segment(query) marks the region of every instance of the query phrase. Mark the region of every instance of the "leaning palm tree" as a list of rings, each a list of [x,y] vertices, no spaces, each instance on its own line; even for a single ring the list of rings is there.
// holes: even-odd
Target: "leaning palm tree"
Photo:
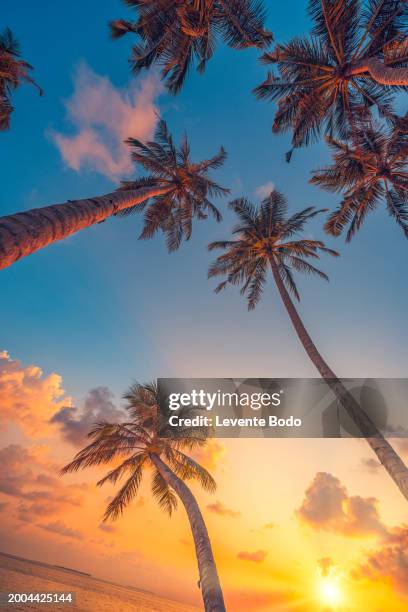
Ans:
[[[42,95],[42,91],[29,74],[32,69],[31,65],[20,58],[20,51],[19,46],[10,29],[6,28],[4,32],[0,34],[0,131],[8,130],[10,126],[10,117],[13,110],[11,99],[12,91],[18,87],[24,81],[29,82],[39,89],[40,95]]]
[[[262,56],[262,60],[268,64],[277,64],[279,72],[278,78],[270,73],[265,81],[254,90],[258,98],[277,101],[278,106],[273,125],[273,132],[292,132],[292,147],[299,147],[317,139],[322,132],[346,138],[355,113],[368,112],[375,107],[382,116],[392,117],[392,92],[408,86],[408,3],[404,0],[309,0],[309,12],[315,24],[310,37],[297,37],[285,44],[277,45],[273,51]]]
[[[398,455],[377,429],[369,417],[350,394],[321,355],[301,320],[290,293],[299,301],[299,295],[292,271],[317,275],[327,280],[326,275],[307,260],[319,258],[321,252],[336,256],[338,253],[326,247],[323,242],[314,239],[296,238],[302,231],[308,221],[323,211],[309,207],[291,216],[287,215],[287,200],[280,192],[274,191],[258,208],[245,199],[238,199],[231,202],[230,207],[238,216],[239,222],[233,231],[234,240],[212,242],[209,246],[210,251],[217,248],[225,250],[209,268],[209,277],[220,276],[227,277],[216,288],[217,293],[229,284],[242,285],[241,293],[247,297],[249,309],[253,309],[260,300],[269,267],[281,298],[298,337],[311,361],[333,391],[343,407],[353,420],[405,497],[408,501],[408,470]]]
[[[154,64],[162,65],[162,75],[169,90],[173,93],[178,92],[182,86],[190,66],[195,63],[199,72],[203,72],[207,62],[213,54],[218,39],[222,38],[229,46],[238,49],[250,47],[265,48],[272,42],[272,34],[264,28],[265,14],[262,0],[177,0],[125,0],[126,5],[137,10],[137,20],[133,22],[117,20],[110,23],[113,39],[128,33],[134,33],[139,39],[133,48],[130,62],[135,75],[141,70]]]
[[[222,187],[210,178],[209,171],[221,167],[226,158],[226,152],[222,147],[216,155],[204,161],[196,162],[191,161],[189,145],[186,136],[182,140],[180,147],[176,148],[165,121],[161,120],[156,130],[155,141],[145,143],[130,137],[127,142],[132,150],[132,159],[143,167],[149,174],[143,178],[123,182],[117,191],[100,196],[34,209],[0,218],[0,269],[5,268],[21,258],[92,225],[101,222],[114,215],[124,216],[139,211],[145,211],[145,224],[140,238],[151,238],[159,229],[165,234],[169,250],[177,249],[183,239],[188,240],[191,236],[193,219],[206,219],[209,213],[219,222],[221,215],[209,198],[226,194],[230,191]]]
[[[118,518],[137,496],[144,471],[152,470],[152,493],[161,508],[170,515],[176,509],[178,498],[184,505],[190,524],[195,546],[199,572],[199,582],[206,612],[224,612],[225,608],[216,566],[206,526],[195,497],[184,481],[196,479],[206,491],[215,492],[216,482],[206,469],[187,453],[206,443],[207,429],[200,427],[170,427],[168,402],[156,383],[144,384],[134,384],[125,395],[130,420],[118,424],[98,423],[89,434],[91,443],[78,453],[72,462],[63,468],[63,473],[72,472],[91,466],[107,464],[116,459],[120,463],[98,482],[99,487],[108,482],[115,484],[122,478],[127,478],[108,505],[103,520]],[[184,407],[179,414],[181,417],[198,415],[198,409]]]
[[[392,129],[381,129],[370,122],[360,124],[355,130],[350,143],[332,138],[326,139],[333,152],[333,163],[315,172],[310,182],[318,185],[324,189],[335,193],[344,192],[344,197],[340,205],[330,216],[325,226],[326,232],[339,237],[346,225],[350,225],[345,239],[349,242],[359,229],[369,213],[384,203],[389,214],[403,230],[408,239],[408,113],[404,118],[395,123]]]

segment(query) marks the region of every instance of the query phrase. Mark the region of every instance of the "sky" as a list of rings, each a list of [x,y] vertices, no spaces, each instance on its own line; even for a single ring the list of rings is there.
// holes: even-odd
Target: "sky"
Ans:
[[[157,567],[163,574],[162,593],[197,603],[193,552],[185,517],[179,511],[171,523],[157,511],[144,490],[142,502],[110,532],[100,528],[93,517],[101,514],[108,493],[95,492],[93,473],[61,480],[56,470],[79,448],[82,433],[96,414],[115,414],[130,383],[168,376],[193,377],[304,377],[316,375],[299,345],[271,282],[258,308],[250,314],[237,289],[214,295],[214,284],[206,279],[211,256],[205,248],[210,241],[226,237],[233,223],[226,199],[216,202],[225,217],[221,225],[211,221],[196,223],[191,241],[169,256],[161,235],[151,241],[138,241],[142,218],[111,219],[15,263],[0,274],[0,392],[4,460],[17,478],[16,490],[1,488],[11,522],[23,535],[12,539],[3,532],[2,549],[34,557],[40,542],[43,560],[57,559],[63,540],[69,562],[78,563],[80,549],[82,569],[119,581],[120,573],[144,588],[153,587]],[[329,157],[323,143],[296,152],[289,165],[284,158],[290,139],[271,134],[274,105],[256,100],[250,91],[266,77],[256,51],[237,52],[220,45],[203,76],[191,71],[182,92],[175,98],[165,92],[155,71],[132,78],[127,61],[131,40],[110,41],[107,21],[131,15],[118,0],[59,4],[45,0],[39,6],[25,0],[17,4],[7,0],[2,9],[2,25],[11,27],[21,44],[23,56],[35,66],[34,77],[46,93],[42,98],[28,85],[13,94],[12,129],[0,137],[1,196],[0,215],[113,191],[121,179],[139,175],[129,162],[123,140],[129,136],[150,138],[159,116],[165,118],[177,141],[187,131],[194,159],[212,156],[222,144],[228,152],[227,162],[213,177],[231,189],[231,198],[245,196],[256,202],[266,187],[276,187],[287,195],[292,211],[311,205],[332,208],[338,199],[307,183],[311,170],[324,164]],[[343,576],[354,599],[348,610],[361,610],[361,601],[375,601],[378,610],[403,609],[405,594],[395,551],[404,538],[405,504],[361,441],[286,441],[257,443],[246,440],[225,442],[209,450],[205,461],[214,468],[219,485],[215,500],[200,494],[233,610],[245,607],[243,592],[259,610],[268,609],[272,595],[280,609],[316,609],[310,601],[317,575],[329,571]],[[323,259],[320,266],[331,276],[329,285],[318,279],[299,279],[301,294],[300,312],[318,347],[339,376],[406,377],[408,357],[406,306],[408,295],[405,266],[407,245],[402,233],[383,210],[372,214],[351,246],[325,236],[328,245],[342,251],[339,259]],[[295,6],[282,2],[267,18],[277,42],[309,31],[305,0],[298,0]],[[324,489],[334,497],[332,517],[313,516],[313,507]],[[49,422],[66,407],[72,407],[76,427],[68,420]],[[380,557],[386,578],[374,575],[370,555]],[[35,491],[50,493],[49,513],[35,499]],[[308,228],[314,238],[324,237],[320,220]],[[146,536],[145,523],[155,525]]]

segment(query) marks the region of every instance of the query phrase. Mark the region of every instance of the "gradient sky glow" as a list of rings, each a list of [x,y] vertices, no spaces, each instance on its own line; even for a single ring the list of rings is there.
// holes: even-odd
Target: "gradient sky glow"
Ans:
[[[214,176],[237,197],[243,195],[257,202],[259,188],[271,182],[288,196],[292,211],[309,205],[332,208],[338,199],[308,184],[309,173],[329,158],[322,143],[295,153],[289,165],[284,158],[290,139],[271,134],[273,105],[256,101],[250,91],[265,78],[266,69],[257,60],[257,51],[235,52],[220,46],[202,77],[192,71],[181,94],[174,98],[162,91],[154,73],[132,82],[127,62],[131,40],[110,41],[106,22],[127,14],[119,0],[61,3],[44,0],[40,3],[4,1],[1,27],[9,25],[21,44],[23,57],[35,66],[34,76],[46,93],[42,99],[32,87],[22,86],[13,97],[15,107],[10,132],[0,134],[1,215],[114,190],[118,178],[130,175],[120,144],[130,116],[133,131],[147,135],[153,130],[155,108],[166,121],[177,140],[187,131],[196,160],[214,154],[222,143],[228,153],[227,163]],[[233,222],[224,200],[217,203],[225,218],[221,225],[209,220],[195,225],[191,241],[169,256],[161,236],[149,242],[138,241],[141,218],[111,219],[22,260],[0,274],[0,347],[26,368],[31,364],[40,367],[45,378],[56,371],[72,405],[81,407],[90,389],[107,386],[117,405],[128,384],[164,376],[197,377],[316,376],[300,346],[271,283],[259,307],[249,314],[238,290],[230,289],[218,296],[205,276],[212,257],[206,250],[208,242],[226,237]],[[281,441],[276,444],[229,440],[216,468],[219,487],[216,497],[241,516],[227,519],[209,511],[209,525],[233,611],[247,609],[235,586],[258,593],[259,611],[268,588],[283,594],[275,609],[292,610],[291,593],[305,598],[300,610],[315,610],[312,594],[318,559],[330,556],[348,575],[366,550],[381,545],[369,539],[309,529],[294,514],[318,471],[330,472],[338,478],[351,495],[379,498],[382,519],[391,529],[406,522],[406,505],[386,476],[377,470],[368,474],[358,468],[369,452],[362,441]],[[299,279],[302,301],[299,310],[314,340],[339,376],[402,377],[408,376],[407,307],[407,240],[384,210],[373,213],[351,245],[327,237],[327,244],[341,251],[341,259],[323,258],[320,267],[330,275],[330,285],[316,279]],[[171,526],[150,501],[142,503],[136,526],[130,517],[122,520],[116,539],[118,568],[111,573],[110,539],[88,519],[101,511],[108,492],[87,498],[87,511],[73,510],[80,532],[91,534],[86,550],[82,548],[83,568],[116,581],[126,571],[126,583],[143,566],[133,583],[149,589],[155,586],[152,576],[158,567],[168,588],[161,592],[197,603],[196,573],[187,522],[180,511]],[[55,133],[72,139],[81,129],[87,136],[94,128],[106,145],[93,167],[70,168],[58,148]],[[346,577],[354,598],[347,610],[362,610],[362,602],[372,610],[404,610],[403,598],[384,583],[357,583]],[[278,42],[309,31],[305,0],[276,4],[267,22]],[[2,548],[32,557],[41,541],[45,559],[55,559],[59,545],[46,531],[28,525],[25,538],[13,543],[4,532]],[[123,120],[122,127],[113,124],[103,108],[104,124],[94,127],[91,117],[81,116],[82,104],[99,87],[106,87],[107,99],[114,100]],[[71,457],[74,449],[65,442],[60,447],[49,430],[32,443],[47,446],[47,460],[62,463]],[[30,448],[30,439],[19,421],[2,434],[2,446],[16,443]],[[237,532],[241,551],[269,550],[264,562],[238,560]],[[141,542],[128,569],[126,553],[129,540]],[[84,496],[96,478],[81,474],[71,482],[84,482]],[[320,219],[309,226],[314,238],[324,237]],[[153,539],[143,534],[143,519],[155,524]],[[259,531],[268,521],[281,525],[281,530]],[[70,564],[78,561],[77,549],[67,547]],[[96,86],[87,93],[80,73]],[[283,551],[280,564],[272,556],[277,547]],[[272,470],[285,456],[285,470]],[[37,469],[53,472],[41,459]],[[203,506],[217,500],[200,495]],[[402,111],[407,100],[399,99],[398,106]]]

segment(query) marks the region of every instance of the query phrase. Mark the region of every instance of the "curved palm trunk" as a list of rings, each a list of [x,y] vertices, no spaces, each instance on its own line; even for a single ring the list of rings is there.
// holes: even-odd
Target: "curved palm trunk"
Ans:
[[[102,221],[120,211],[131,206],[141,203],[149,197],[153,197],[167,192],[169,188],[155,188],[142,188],[132,191],[117,191],[101,196],[33,209],[0,218],[0,270],[9,266],[19,259],[28,255],[50,244],[63,239],[85,228]]]
[[[356,75],[368,72],[373,80],[380,84],[394,86],[408,85],[408,68],[399,67],[395,68],[386,65],[380,60],[376,58],[367,58],[352,66],[350,70],[350,75]]]
[[[196,500],[190,490],[182,480],[176,476],[170,468],[157,455],[151,454],[151,460],[167,483],[172,487],[182,501],[188,516],[194,541],[199,570],[200,584],[206,612],[225,612],[225,606],[221,587],[213,554],[210,541],[205,523]]]
[[[307,331],[281,279],[275,259],[271,257],[270,262],[274,279],[281,297],[297,334],[306,352],[322,377],[331,388],[346,411],[360,430],[379,459],[404,496],[408,501],[408,470],[404,463],[389,443],[378,430],[367,414],[363,411],[358,403],[341,382],[322,357]]]

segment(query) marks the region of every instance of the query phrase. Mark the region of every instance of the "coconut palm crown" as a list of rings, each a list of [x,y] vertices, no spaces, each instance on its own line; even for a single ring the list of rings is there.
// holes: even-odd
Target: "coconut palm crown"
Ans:
[[[209,171],[221,167],[226,158],[226,152],[222,147],[216,155],[200,162],[192,162],[187,137],[183,137],[179,148],[176,148],[165,121],[161,119],[156,130],[154,141],[144,143],[131,137],[127,141],[131,148],[133,161],[142,166],[149,175],[140,179],[127,181],[123,181],[120,190],[125,191],[132,191],[142,188],[152,188],[163,189],[163,193],[121,211],[116,215],[121,216],[145,210],[145,218],[144,227],[140,237],[144,239],[150,238],[160,229],[166,236],[167,246],[170,251],[177,249],[183,239],[187,240],[192,236],[192,218],[205,219],[210,213],[217,221],[221,221],[221,214],[209,198],[228,194],[229,190],[221,186],[209,177]]]
[[[267,79],[254,90],[257,98],[278,101],[278,106],[273,125],[273,132],[292,132],[292,147],[306,145],[318,138],[322,132],[346,138],[355,114],[368,113],[375,107],[381,116],[392,117],[392,92],[408,86],[408,3],[404,0],[309,0],[309,10],[314,26],[309,37],[297,37],[285,44],[279,44],[272,52],[266,53],[261,58],[264,63],[278,65],[279,77],[269,73]]]
[[[10,29],[6,28],[4,32],[0,34],[0,131],[8,130],[10,126],[10,118],[13,108],[11,101],[12,91],[18,87],[22,81],[29,82],[39,89],[40,94],[42,95],[42,91],[29,74],[32,69],[31,65],[20,58],[20,51],[18,42],[14,37]]]
[[[315,172],[310,182],[318,185],[327,191],[344,193],[344,197],[339,207],[330,216],[325,226],[326,232],[338,237],[348,225],[346,240],[350,241],[355,234],[361,227],[368,214],[384,203],[389,214],[401,228],[408,239],[408,113],[404,119],[395,122],[392,128],[382,129],[371,122],[359,124],[350,143],[332,138],[326,139],[333,152],[333,163]]]
[[[319,251],[337,256],[337,252],[326,247],[324,243],[318,240],[303,238],[295,239],[302,231],[307,222],[324,211],[309,207],[289,216],[287,200],[283,194],[275,190],[257,207],[244,198],[233,200],[229,205],[240,220],[232,232],[235,239],[228,241],[216,241],[209,244],[209,250],[220,248],[226,251],[217,258],[209,268],[209,277],[220,276],[227,277],[216,287],[216,293],[225,288],[227,284],[242,285],[241,294],[247,297],[249,309],[253,309],[260,300],[265,283],[268,269],[271,265],[272,260],[277,264],[279,275],[285,286],[296,299],[300,299],[297,287],[293,275],[293,270],[303,273],[317,275],[327,280],[327,275],[310,263],[308,259],[319,259]]]
[[[105,475],[97,484],[101,486],[107,483],[115,484],[124,477],[124,482],[107,507],[104,517],[104,521],[118,518],[124,510],[137,496],[142,480],[143,473],[149,468],[152,472],[152,493],[161,508],[170,515],[177,506],[177,497],[152,461],[152,456],[159,457],[182,481],[196,479],[206,491],[214,492],[216,487],[215,481],[206,469],[185,452],[205,444],[207,435],[205,428],[179,427],[171,428],[168,423],[169,412],[165,398],[161,396],[156,382],[146,384],[133,384],[125,396],[129,420],[116,424],[102,422],[95,425],[88,435],[92,442],[77,454],[73,461],[63,468],[63,473],[74,472],[87,467],[106,464],[119,459],[119,464]],[[186,407],[177,413],[184,416],[193,414],[194,409]]]
[[[223,39],[229,46],[238,49],[249,47],[266,48],[272,41],[272,34],[264,28],[265,14],[262,0],[125,0],[125,4],[137,10],[137,20],[133,22],[117,20],[110,23],[113,38],[117,38],[127,33],[137,34],[138,41],[133,48],[130,62],[135,75],[141,70],[154,64],[162,65],[162,76],[169,90],[173,93],[180,91],[190,66],[196,64],[198,71],[203,72],[207,62],[212,56],[219,39]]]

